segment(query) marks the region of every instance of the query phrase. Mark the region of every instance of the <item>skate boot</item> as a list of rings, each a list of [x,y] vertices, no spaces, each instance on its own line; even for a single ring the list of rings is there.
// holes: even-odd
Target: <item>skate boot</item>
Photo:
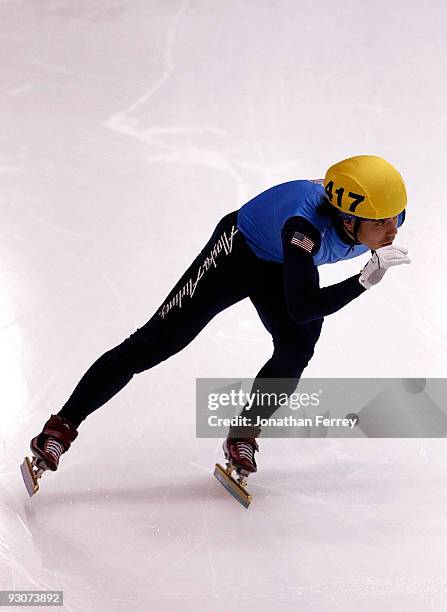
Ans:
[[[254,456],[255,452],[260,450],[255,438],[232,438],[230,433],[223,444],[223,450],[227,464],[225,469],[216,463],[214,475],[225,488],[246,508],[251,504],[252,496],[245,489],[247,482],[247,477],[258,470]]]
[[[257,467],[254,455],[256,451],[260,450],[255,438],[230,438],[229,435],[223,444],[223,449],[226,461],[242,476],[247,477],[252,473],[257,472]]]
[[[27,456],[21,467],[22,475],[28,492],[31,496],[38,491],[39,487],[37,480],[47,470],[56,471],[58,467],[60,456],[70,448],[71,444],[76,438],[78,433],[74,425],[67,420],[57,415],[51,415],[50,419],[46,422],[41,433],[31,440],[30,447],[33,457],[32,462]]]

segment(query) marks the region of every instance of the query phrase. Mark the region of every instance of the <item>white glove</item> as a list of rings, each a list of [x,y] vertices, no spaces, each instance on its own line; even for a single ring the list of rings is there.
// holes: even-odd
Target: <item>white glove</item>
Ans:
[[[407,256],[408,251],[406,248],[393,245],[389,245],[375,250],[371,258],[361,272],[359,279],[360,284],[367,289],[369,289],[380,281],[383,277],[388,268],[402,264],[412,262]]]

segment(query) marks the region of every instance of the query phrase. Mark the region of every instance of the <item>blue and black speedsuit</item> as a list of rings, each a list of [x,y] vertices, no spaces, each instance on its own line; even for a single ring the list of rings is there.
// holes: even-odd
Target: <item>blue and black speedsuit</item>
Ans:
[[[352,240],[331,217],[320,214],[320,207],[325,201],[324,188],[316,182],[299,180],[285,183],[269,189],[220,220],[208,242],[165,299],[151,319],[123,342],[100,357],[84,375],[59,414],[77,426],[92,412],[101,406],[127,384],[135,374],[153,367],[186,347],[216,314],[245,298],[249,298],[255,307],[262,322],[273,338],[273,353],[260,370],[254,382],[252,391],[272,391],[263,386],[265,379],[289,379],[279,382],[274,391],[292,394],[303,370],[309,362],[320,334],[323,318],[337,311],[366,290],[358,283],[359,273],[331,286],[319,288],[318,266],[358,256],[366,252],[367,247]],[[262,418],[270,416],[274,409],[261,414]],[[397,225],[402,223],[404,218],[401,214]]]

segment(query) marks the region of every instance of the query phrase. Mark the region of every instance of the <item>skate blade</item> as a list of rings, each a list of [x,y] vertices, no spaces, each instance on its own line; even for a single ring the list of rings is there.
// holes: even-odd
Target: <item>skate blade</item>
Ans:
[[[220,465],[216,463],[215,468],[214,475],[216,478],[230,494],[246,508],[248,508],[252,500],[252,496],[239,484],[234,480],[230,474]]]
[[[25,486],[27,490],[30,497],[32,497],[39,489],[39,485],[37,481],[37,477],[36,473],[33,468],[31,460],[26,456],[23,462],[20,467]]]

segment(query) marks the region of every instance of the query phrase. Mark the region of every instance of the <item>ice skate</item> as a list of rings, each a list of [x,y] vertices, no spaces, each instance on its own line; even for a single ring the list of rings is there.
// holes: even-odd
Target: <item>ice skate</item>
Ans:
[[[30,497],[34,495],[39,489],[39,485],[38,480],[45,470],[56,471],[58,467],[60,456],[70,448],[71,444],[76,438],[78,433],[75,427],[67,420],[57,415],[52,415],[45,424],[41,433],[30,441],[30,448],[34,458],[30,459],[26,456],[21,466],[21,470],[24,482]]]
[[[230,438],[229,434],[223,445],[223,449],[226,461],[226,468],[223,468],[220,464],[216,464],[214,474],[217,479],[244,507],[248,508],[252,500],[252,496],[245,490],[248,476],[257,471],[257,465],[254,457],[255,451],[260,451],[255,438]]]

